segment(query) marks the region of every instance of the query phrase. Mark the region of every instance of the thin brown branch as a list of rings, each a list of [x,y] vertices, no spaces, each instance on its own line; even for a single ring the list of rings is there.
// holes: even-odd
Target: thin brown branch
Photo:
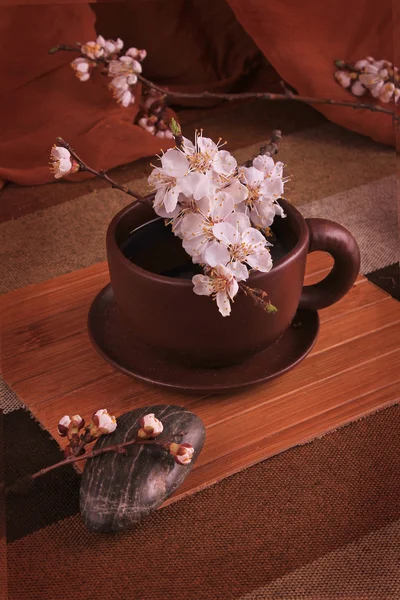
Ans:
[[[364,109],[373,112],[377,112],[389,115],[396,121],[400,121],[400,116],[395,111],[384,108],[378,104],[371,104],[363,102],[352,102],[339,100],[309,97],[293,94],[291,90],[284,86],[285,93],[281,94],[265,92],[220,93],[206,91],[198,93],[193,93],[176,91],[172,91],[166,88],[153,83],[142,75],[137,74],[138,79],[146,86],[172,98],[183,98],[194,99],[209,98],[230,101],[249,99],[257,99],[273,101],[296,101],[311,105],[330,105],[350,108],[355,109]],[[52,54],[62,50],[74,52],[80,52],[80,46],[75,47],[61,44],[49,50]],[[107,64],[107,59],[99,58],[95,62]]]
[[[269,313],[276,313],[278,309],[272,304],[267,293],[263,290],[257,288],[253,288],[249,286],[242,282],[239,282],[239,288],[243,291],[245,295],[250,297],[254,302],[256,306],[264,310]]]
[[[140,194],[134,192],[126,186],[121,184],[110,178],[104,170],[97,171],[87,165],[77,154],[71,147],[68,142],[59,137],[56,140],[57,145],[65,148],[69,151],[71,155],[79,165],[79,170],[89,172],[95,175],[100,177],[109,183],[111,187],[119,190],[129,195],[138,201],[147,204],[151,204],[152,195],[141,196]]]
[[[120,454],[126,454],[126,448],[136,444],[137,445],[153,445],[167,450],[172,441],[168,440],[156,440],[152,439],[148,440],[139,440],[135,439],[130,441],[105,447],[97,450],[92,450],[85,454],[77,456],[71,456],[63,460],[42,469],[31,475],[29,475],[22,480],[16,482],[6,490],[7,493],[22,490],[24,486],[29,486],[34,480],[58,468],[80,461],[94,458],[105,453],[114,452]],[[176,435],[178,436],[184,435],[180,433]]]
[[[280,144],[282,140],[282,132],[279,130],[273,130],[271,136],[271,140],[265,145],[261,147],[260,146],[259,155],[267,155],[271,156],[275,154],[279,151]],[[243,166],[247,167],[251,167],[253,163],[253,159],[250,159],[245,162]]]
[[[142,82],[143,84],[171,97],[180,98],[211,98],[231,101],[249,99],[256,99],[274,101],[295,101],[313,105],[331,105],[357,109],[364,109],[374,112],[378,112],[390,115],[395,120],[400,121],[400,116],[394,111],[384,108],[377,104],[371,104],[338,100],[318,98],[297,95],[290,93],[281,94],[265,92],[251,92],[235,93],[231,94],[227,93],[217,93],[205,91],[200,93],[193,93],[174,91],[170,91],[169,89],[156,85],[141,75],[138,75],[138,80]]]
[[[50,54],[54,54],[59,51],[62,51],[77,52],[81,55],[81,49],[80,45],[75,46],[75,47],[63,44],[60,44],[50,49],[49,52]],[[87,57],[89,61],[96,62],[102,65],[107,65],[109,61],[105,58],[103,57],[95,58],[91,58]]]

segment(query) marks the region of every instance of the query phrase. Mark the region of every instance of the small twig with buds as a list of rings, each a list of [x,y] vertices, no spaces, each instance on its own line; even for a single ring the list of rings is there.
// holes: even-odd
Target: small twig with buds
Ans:
[[[250,99],[255,99],[273,101],[295,101],[311,105],[331,105],[345,107],[355,109],[361,109],[388,114],[395,120],[400,121],[400,116],[394,111],[382,107],[376,104],[359,103],[325,98],[315,98],[306,96],[296,95],[288,91],[283,94],[272,93],[268,92],[247,92],[228,94],[230,93],[219,93],[206,91],[198,93],[194,93],[174,91],[164,88],[153,83],[141,75],[138,75],[138,80],[145,85],[162,93],[170,97],[191,99],[200,98],[218,99],[232,101]]]
[[[364,109],[373,112],[377,112],[389,115],[396,121],[400,121],[400,115],[396,114],[396,111],[384,108],[378,104],[372,104],[356,102],[352,102],[327,98],[316,98],[294,94],[283,82],[284,94],[265,92],[220,93],[207,91],[196,93],[190,92],[172,91],[167,88],[158,85],[141,75],[141,70],[135,73],[137,80],[141,82],[144,86],[157,92],[163,96],[167,96],[171,98],[192,99],[216,99],[232,101],[249,99],[273,101],[294,101],[312,105],[330,105],[350,108],[355,109]],[[50,49],[51,54],[61,51],[79,52],[85,56],[83,50],[87,45],[78,45],[75,47],[61,44]],[[96,56],[92,55],[88,58],[93,64],[108,65],[110,59],[103,56]],[[336,61],[337,66],[346,64]]]
[[[170,124],[170,129],[173,135],[176,145],[177,149],[181,149],[183,145],[183,140],[182,131],[179,123],[173,118],[172,117]]]
[[[260,146],[259,155],[266,155],[271,156],[278,153],[281,141],[282,141],[282,132],[279,130],[273,130],[272,132],[270,141],[265,145],[261,147]],[[245,162],[243,166],[247,167],[251,167],[253,163],[253,159],[249,159],[249,160]]]
[[[154,413],[150,413],[141,418],[139,422],[140,427],[135,439],[125,442],[85,452],[85,446],[95,441],[100,437],[115,431],[117,424],[115,417],[110,416],[106,409],[101,409],[94,414],[89,424],[85,427],[85,420],[79,414],[70,418],[67,414],[59,421],[58,428],[59,434],[63,437],[68,437],[70,443],[63,452],[68,456],[63,460],[42,469],[16,482],[6,490],[7,493],[25,491],[38,478],[58,468],[84,460],[91,459],[103,454],[112,452],[125,455],[128,447],[135,445],[146,445],[159,447],[171,454],[176,462],[181,465],[188,465],[193,459],[194,447],[187,443],[177,443],[175,439],[183,436],[187,432],[180,432],[171,436],[172,439],[154,439],[163,432],[162,422],[155,417]],[[83,433],[79,434],[82,429]]]
[[[267,292],[257,288],[253,288],[247,285],[242,282],[239,282],[239,286],[242,291],[248,296],[252,298],[256,305],[264,310],[269,313],[276,313],[278,310],[271,302],[267,293]]]
[[[100,177],[111,185],[111,187],[119,190],[131,196],[137,201],[147,204],[151,204],[150,200],[151,196],[142,196],[139,194],[134,192],[126,186],[121,184],[110,178],[104,170],[97,171],[89,166],[84,162],[64,139],[58,137],[55,144],[59,147],[66,148],[76,163],[78,168],[74,171],[86,171]]]

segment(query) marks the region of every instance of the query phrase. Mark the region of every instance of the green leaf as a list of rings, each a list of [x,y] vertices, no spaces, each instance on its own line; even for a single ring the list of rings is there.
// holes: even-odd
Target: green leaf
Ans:
[[[269,302],[266,306],[266,311],[269,313],[274,313],[278,312],[278,310],[273,304]]]
[[[179,123],[173,118],[172,118],[170,122],[170,128],[174,136],[180,136],[182,135],[182,131]]]

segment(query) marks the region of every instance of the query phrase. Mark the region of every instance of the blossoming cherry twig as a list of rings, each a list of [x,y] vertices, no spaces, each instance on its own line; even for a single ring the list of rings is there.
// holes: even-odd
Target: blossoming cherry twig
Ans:
[[[347,89],[354,95],[359,97],[369,93],[375,98],[384,103],[392,102],[396,105],[400,98],[400,76],[399,69],[389,61],[385,60],[376,60],[370,56],[358,61],[353,65],[341,60],[335,61],[335,66],[339,67],[339,70],[335,72],[335,77],[338,83],[343,87]]]
[[[222,316],[228,316],[231,312],[230,304],[238,293],[239,287],[238,283],[248,279],[251,270],[267,272],[272,268],[271,245],[263,232],[272,225],[276,215],[285,219],[284,212],[278,202],[284,191],[283,163],[275,162],[266,152],[256,157],[248,167],[238,167],[236,160],[221,144],[203,136],[202,131],[196,131],[194,144],[182,135],[179,126],[173,122],[171,127],[178,146],[168,150],[160,157],[161,166],[155,165],[148,181],[156,191],[153,207],[156,213],[171,223],[174,234],[181,238],[183,247],[192,258],[193,263],[201,265],[204,273],[193,276],[194,293],[213,297]],[[262,294],[246,292],[250,297],[269,312],[273,312],[271,301],[266,302]],[[277,139],[281,139],[281,133],[276,131]]]
[[[177,443],[174,438],[184,436],[184,432],[170,436],[174,439],[155,440],[163,431],[163,423],[155,417],[154,413],[150,413],[141,418],[136,438],[123,443],[106,446],[86,453],[85,446],[92,443],[102,436],[114,432],[117,426],[116,418],[110,415],[106,409],[101,409],[95,412],[89,424],[85,426],[85,421],[79,414],[72,417],[66,415],[61,418],[58,424],[58,431],[60,436],[67,437],[70,442],[65,451],[66,458],[18,481],[5,491],[18,493],[27,491],[36,479],[60,467],[83,460],[92,459],[103,454],[112,452],[126,456],[128,447],[135,445],[141,445],[156,446],[162,449],[172,456],[175,462],[181,465],[189,465],[194,457],[194,447],[188,443]]]
[[[87,171],[100,176],[114,187],[123,191],[139,201],[152,204],[155,213],[166,220],[175,235],[181,238],[183,247],[192,259],[193,263],[201,266],[204,274],[193,276],[194,294],[211,296],[215,300],[222,316],[228,316],[232,310],[230,304],[238,293],[239,287],[238,283],[247,280],[253,270],[269,273],[273,265],[267,233],[276,216],[285,219],[285,213],[277,200],[282,196],[287,179],[283,175],[283,163],[274,161],[266,150],[252,160],[250,166],[238,167],[236,159],[223,146],[220,138],[217,143],[203,135],[202,130],[196,131],[194,143],[182,135],[179,124],[172,120],[171,127],[177,146],[168,150],[160,156],[160,165],[154,165],[148,181],[155,191],[154,196],[142,197],[114,181],[103,171],[98,172],[85,164],[68,143],[57,137],[57,145],[52,151],[53,171],[57,177],[78,170]],[[272,313],[270,300],[265,304],[263,294],[248,292],[248,296]],[[276,132],[276,141],[270,143],[271,152],[275,152],[281,138],[280,132]]]
[[[70,174],[80,171],[85,172],[89,172],[107,181],[112,187],[121,191],[129,195],[138,201],[147,204],[151,201],[150,196],[142,196],[124,185],[120,184],[109,177],[105,170],[97,171],[86,164],[77,154],[66,141],[58,137],[51,151],[50,157],[51,171],[57,179]]]
[[[328,98],[314,98],[295,94],[284,85],[284,94],[265,92],[246,92],[233,94],[204,91],[199,93],[193,93],[173,91],[154,83],[143,76],[141,63],[146,56],[146,51],[133,48],[128,49],[124,56],[119,56],[123,46],[122,40],[106,40],[99,35],[95,42],[89,42],[72,46],[61,44],[48,51],[53,54],[59,51],[79,52],[80,57],[72,61],[71,65],[80,81],[87,82],[94,67],[100,66],[104,74],[112,78],[110,89],[117,101],[124,107],[130,106],[135,100],[135,94],[132,88],[138,80],[151,94],[146,93],[147,99],[143,98],[140,103],[141,108],[137,120],[137,124],[153,135],[160,137],[170,137],[171,134],[163,118],[166,98],[190,99],[211,98],[229,101],[249,99],[256,99],[270,101],[294,101],[312,105],[331,105],[383,113],[389,115],[396,121],[400,121],[400,116],[394,111],[375,104],[358,103]],[[393,96],[396,103],[399,97],[397,81],[398,71],[387,61],[380,61],[387,63],[389,77],[393,76],[394,81],[389,80],[380,94],[380,99],[384,102],[388,102]],[[367,78],[362,82],[357,82],[353,92],[358,96],[363,94],[362,87],[375,86],[377,82]],[[353,75],[342,70],[342,74],[337,77],[338,81],[346,88],[350,86]],[[374,63],[374,59],[368,56],[367,61]],[[157,101],[154,105],[150,96],[155,97]],[[337,65],[342,69],[345,65],[341,60],[342,66]],[[109,63],[114,63],[110,71]],[[123,77],[117,81],[113,81],[117,77]],[[115,63],[120,63],[117,68]]]

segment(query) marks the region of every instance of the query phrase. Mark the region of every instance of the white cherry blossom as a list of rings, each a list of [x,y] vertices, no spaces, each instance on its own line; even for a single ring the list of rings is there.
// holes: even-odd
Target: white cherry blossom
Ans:
[[[339,84],[343,87],[346,88],[350,87],[352,80],[349,72],[340,70],[341,71],[336,71],[334,75]]]
[[[96,42],[104,51],[104,56],[108,57],[121,51],[123,47],[124,43],[119,37],[117,40],[105,40],[104,36],[99,35],[96,40]]]
[[[214,235],[219,242],[211,243],[203,255],[207,264],[213,267],[219,264],[229,264],[236,277],[239,273],[243,278],[247,278],[248,274],[247,270],[243,263],[245,263],[252,268],[264,272],[270,271],[272,267],[272,261],[269,249],[268,250],[269,243],[260,231],[250,227],[241,232],[229,223],[218,223],[213,228]]]
[[[123,107],[127,107],[135,102],[135,97],[131,90],[130,85],[136,83],[137,79],[135,75],[131,75],[125,76],[121,75],[112,79],[109,85],[109,88],[112,92],[113,96],[117,102],[122,104]]]
[[[190,444],[186,443],[178,444],[174,442],[170,444],[169,449],[170,454],[174,457],[175,461],[179,464],[184,465],[190,464],[192,460],[194,453],[194,447]]]
[[[393,82],[386,82],[382,87],[379,96],[379,100],[384,103],[387,103],[391,101],[394,96],[396,88]]]
[[[75,72],[75,74],[80,81],[83,82],[87,81],[90,77],[90,70],[93,65],[93,63],[86,58],[80,57],[74,60],[70,63]]]
[[[161,167],[155,167],[148,179],[150,185],[157,190],[153,207],[156,213],[162,216],[167,216],[163,213],[160,214],[160,210],[164,211],[172,217],[178,202],[178,197],[181,191],[181,181],[185,175],[188,169],[188,162],[186,156],[175,148],[167,150],[161,157]]]
[[[104,48],[102,44],[98,41],[100,37],[102,42],[105,39],[100,36],[96,41],[90,41],[85,44],[81,46],[81,51],[84,55],[93,60],[103,57],[104,53]]]
[[[217,144],[209,138],[203,137],[202,132],[195,132],[195,144],[186,138],[183,138],[183,145],[182,149],[189,161],[191,171],[199,173],[205,173],[212,171],[219,175],[226,176],[231,176],[237,167],[237,162],[232,155],[228,152],[220,149],[220,139]]]
[[[234,276],[230,268],[222,265],[218,265],[207,275],[195,275],[192,280],[194,286],[193,290],[195,294],[202,295],[211,296],[215,298],[219,311],[223,317],[229,316],[231,309],[230,302],[236,295],[239,289],[238,281]]]
[[[233,198],[223,192],[219,192],[214,196],[203,198],[197,202],[198,212],[190,213],[183,218],[181,225],[181,231],[183,235],[183,247],[197,262],[201,262],[205,251],[211,242],[216,239],[213,230],[214,224],[222,222],[228,222],[242,230],[251,225],[250,224],[248,217],[242,213],[238,213],[234,211],[234,202]]]
[[[269,227],[272,223],[276,214],[281,211],[281,207],[274,202],[281,196],[282,184],[282,180],[278,177],[266,178],[264,172],[254,167],[244,167],[239,170],[239,175],[242,181],[248,190],[248,196],[246,200],[236,206],[236,210],[244,213],[249,216],[252,223],[257,227],[264,228]]]
[[[115,416],[111,416],[106,409],[101,409],[95,412],[92,418],[94,424],[98,431],[96,435],[98,436],[104,433],[112,433],[116,429],[117,425]]]
[[[151,439],[156,437],[161,434],[164,428],[162,422],[156,418],[154,413],[149,413],[140,419],[140,428],[138,432],[138,436],[143,439]]]
[[[134,47],[130,47],[126,52],[125,55],[130,57],[141,62],[142,61],[146,58],[147,54],[146,50],[144,49],[138,49]]]
[[[66,148],[53,145],[50,156],[50,162],[51,166],[50,169],[56,179],[58,179],[70,173],[73,169],[73,164],[71,154]]]
[[[69,427],[71,423],[71,419],[68,415],[64,415],[59,421],[58,426],[58,432],[61,437],[63,437],[67,436],[69,431]]]
[[[128,76],[129,75],[135,75],[142,72],[142,68],[141,63],[129,56],[122,56],[115,60],[111,60],[108,65],[108,76],[112,77],[116,77],[122,75]],[[137,80],[136,77],[135,84]]]

